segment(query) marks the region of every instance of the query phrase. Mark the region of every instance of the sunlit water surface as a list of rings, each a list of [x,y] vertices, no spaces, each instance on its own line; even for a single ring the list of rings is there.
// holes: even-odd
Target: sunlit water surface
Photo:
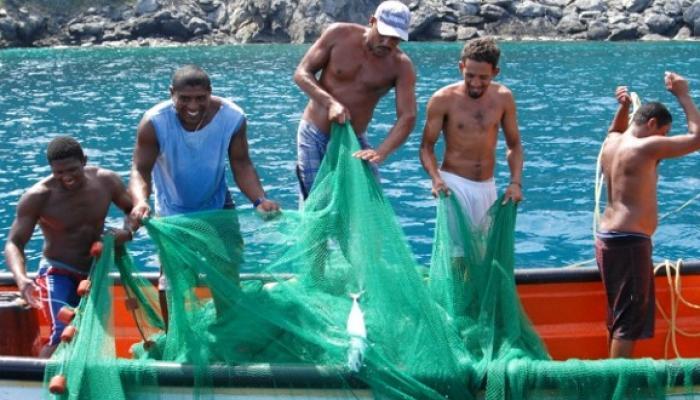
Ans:
[[[294,69],[307,47],[291,45],[253,45],[249,46],[111,49],[21,49],[0,51],[0,238],[4,244],[19,197],[26,188],[50,172],[44,156],[46,144],[56,135],[69,134],[78,138],[86,149],[90,162],[116,171],[127,180],[136,127],[144,111],[168,96],[168,82],[173,69],[184,63],[197,63],[211,74],[215,94],[232,99],[245,109],[248,117],[251,154],[269,196],[279,200],[284,208],[296,209],[298,196],[295,174],[295,132],[306,98],[291,80]],[[663,72],[671,69],[689,77],[695,101],[700,102],[700,43],[503,43],[500,80],[515,92],[526,162],[523,183],[526,200],[520,205],[516,233],[516,262],[519,267],[558,267],[592,258],[593,183],[596,157],[617,104],[612,95],[616,85],[625,84],[646,99],[663,101],[671,107],[675,120],[672,132],[686,131],[685,119],[674,99],[663,87]],[[429,264],[436,204],[430,195],[430,182],[419,163],[418,152],[426,104],[433,91],[460,78],[457,67],[461,45],[454,43],[408,43],[402,46],[417,66],[418,123],[407,143],[381,166],[382,185],[391,202],[419,263]],[[655,236],[655,258],[700,258],[700,205],[696,202],[663,220]],[[700,192],[700,156],[694,155],[664,162],[659,169],[659,209],[661,214],[674,210]],[[380,102],[369,130],[370,141],[375,145],[384,137],[395,120],[393,92]],[[130,247],[144,270],[155,269],[152,245],[143,234]],[[498,151],[497,183],[501,191],[509,180],[502,139]],[[42,242],[38,230],[27,249],[30,270],[36,268]],[[111,210],[109,224],[119,225],[119,211]],[[236,189],[235,198],[240,207],[251,207]],[[246,244],[255,250],[254,239]]]

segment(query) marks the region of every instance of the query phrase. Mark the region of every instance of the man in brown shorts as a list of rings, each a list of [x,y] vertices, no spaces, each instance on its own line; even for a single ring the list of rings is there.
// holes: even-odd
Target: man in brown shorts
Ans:
[[[607,206],[601,219],[596,241],[596,257],[606,291],[608,302],[608,314],[607,321],[610,338],[609,347],[610,357],[630,357],[636,340],[653,337],[654,331],[654,290],[651,237],[658,224],[656,187],[657,181],[657,166],[662,159],[679,157],[700,149],[700,113],[689,94],[688,82],[682,77],[668,71],[665,75],[665,86],[677,99],[686,114],[689,133],[683,135],[667,136],[671,126],[672,116],[663,104],[655,102],[645,104],[637,110],[628,127],[628,117],[631,100],[625,87],[617,87],[616,96],[620,104],[603,146],[601,163],[607,189]]]

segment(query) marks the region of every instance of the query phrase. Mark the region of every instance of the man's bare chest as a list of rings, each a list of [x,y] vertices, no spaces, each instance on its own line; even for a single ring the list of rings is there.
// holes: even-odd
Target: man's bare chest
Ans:
[[[340,84],[352,85],[363,90],[374,91],[386,91],[395,85],[397,73],[393,70],[392,63],[372,61],[360,56],[351,54],[343,54],[333,58],[327,67],[327,72],[332,80]]]
[[[491,133],[495,130],[497,131],[504,112],[499,107],[490,104],[476,107],[467,103],[461,104],[458,102],[453,102],[447,115],[447,125],[450,130],[458,133],[469,134],[484,134]]]
[[[102,224],[109,208],[111,201],[109,194],[107,193],[94,190],[87,190],[80,193],[58,194],[52,194],[49,200],[43,209],[40,216],[40,224],[53,230],[64,230],[68,231]]]

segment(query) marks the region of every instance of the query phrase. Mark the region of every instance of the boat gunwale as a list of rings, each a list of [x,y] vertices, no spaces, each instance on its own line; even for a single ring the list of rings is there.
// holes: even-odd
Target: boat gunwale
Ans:
[[[348,370],[340,366],[328,366],[304,364],[280,364],[257,363],[233,365],[216,364],[206,367],[213,387],[233,387],[246,388],[301,387],[298,383],[303,382],[303,388],[324,389],[336,389],[349,388],[366,389],[370,387]],[[0,356],[0,380],[35,381],[44,379],[45,369],[52,360],[29,357]],[[188,387],[196,384],[195,371],[199,369],[195,365],[158,361],[148,363],[156,372],[158,386]],[[122,379],[128,379],[144,371],[142,364],[126,359],[120,359]]]
[[[515,280],[517,285],[524,284],[567,283],[590,282],[597,282],[601,281],[600,274],[597,267],[587,267],[547,268],[540,267],[536,268],[519,268],[515,270]],[[240,281],[253,280],[259,280],[265,282],[269,282],[293,278],[296,274],[290,273],[271,274],[269,273],[240,273]],[[691,261],[683,262],[681,270],[681,275],[700,275],[700,259]],[[10,272],[0,272],[0,286],[15,286],[15,282],[13,276]],[[156,272],[141,272],[140,275],[155,284],[160,274]],[[121,284],[121,279],[118,273],[112,272],[109,277],[118,285]],[[666,271],[660,269],[656,272],[656,276],[665,276]],[[27,275],[33,279],[36,275],[34,272]]]
[[[360,379],[359,375],[350,371],[343,366],[328,366],[304,364],[276,364],[259,363],[255,364],[224,365],[218,364],[208,366],[207,371],[211,379],[211,386],[217,388],[266,388],[289,389],[354,389],[371,390],[370,386]],[[52,361],[45,359],[22,357],[0,356],[0,381],[43,381],[46,367]],[[158,386],[183,387],[192,387],[197,379],[194,373],[197,368],[193,365],[159,361],[153,361],[150,365],[156,373]],[[654,369],[661,382],[667,389],[683,387],[687,388],[686,375],[688,370],[675,360],[654,360]],[[137,373],[144,371],[142,367],[125,359],[120,360],[122,379],[137,378],[134,382],[139,382]],[[555,380],[549,380],[546,376],[537,378],[540,385],[539,390],[554,390],[561,389]],[[700,358],[698,364],[692,369],[690,378],[694,388],[700,386]],[[523,360],[514,360],[508,367],[509,373],[516,373],[526,367]],[[538,361],[538,363],[557,364],[564,368],[563,361]],[[486,390],[486,379],[482,379],[480,390]],[[592,360],[589,362],[606,362],[606,360]],[[427,383],[433,379],[424,379]]]

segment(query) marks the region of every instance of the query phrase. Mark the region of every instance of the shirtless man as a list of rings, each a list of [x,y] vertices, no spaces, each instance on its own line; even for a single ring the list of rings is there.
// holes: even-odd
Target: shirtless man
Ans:
[[[65,325],[55,318],[61,307],[66,304],[73,307],[77,306],[79,301],[76,291],[79,282],[87,277],[94,260],[90,253],[91,244],[100,239],[110,204],[114,203],[128,215],[132,208],[131,199],[119,176],[111,171],[86,165],[87,158],[78,142],[70,137],[63,136],[52,139],[47,150],[47,157],[52,173],[31,187],[19,200],[15,219],[12,225],[5,248],[6,263],[13,274],[21,294],[27,303],[36,308],[42,308],[51,323],[51,334],[49,341],[40,353],[40,357],[50,357],[58,344]],[[36,282],[27,277],[24,248],[30,239],[37,222],[44,236],[43,254]],[[118,229],[115,233],[117,244],[131,239],[131,231]]]
[[[672,117],[664,105],[656,102],[644,104],[633,116],[631,125],[627,124],[631,99],[624,87],[618,88],[616,94],[620,105],[603,146],[601,162],[608,194],[606,208],[602,217],[596,239],[596,257],[608,298],[608,328],[610,336],[610,357],[630,357],[636,340],[653,337],[654,331],[654,288],[651,237],[657,226],[657,166],[662,159],[679,157],[700,149],[700,114],[689,94],[688,82],[678,74],[666,72],[664,85],[675,96],[686,114],[689,133],[683,135],[667,136],[671,126]]]
[[[432,180],[432,192],[434,196],[454,194],[463,209],[463,214],[470,219],[471,226],[480,227],[485,224],[487,211],[496,199],[496,186],[494,181],[495,155],[499,128],[503,129],[507,147],[507,159],[510,170],[511,179],[505,193],[505,201],[522,201],[521,184],[523,156],[513,94],[506,86],[492,81],[499,72],[498,63],[500,52],[493,39],[475,39],[464,46],[459,67],[464,80],[439,89],[430,99],[427,108],[427,117],[420,150],[420,160]],[[438,169],[434,147],[442,131],[445,137],[445,150],[442,166]]]
[[[299,125],[297,139],[298,162],[297,169],[302,197],[306,199],[312,187],[328,143],[331,122],[343,124],[347,121],[351,123],[362,149],[354,155],[375,165],[382,162],[405,141],[414,126],[416,115],[415,86],[416,77],[411,60],[398,48],[400,40],[407,40],[410,17],[410,10],[399,1],[385,1],[379,5],[369,22],[369,27],[347,23],[337,23],[329,26],[307,52],[296,69],[294,77],[296,83],[310,98]],[[370,148],[365,134],[377,103],[391,88],[396,88],[396,108],[397,120],[383,143],[375,149]],[[320,77],[315,76],[320,71]]]

